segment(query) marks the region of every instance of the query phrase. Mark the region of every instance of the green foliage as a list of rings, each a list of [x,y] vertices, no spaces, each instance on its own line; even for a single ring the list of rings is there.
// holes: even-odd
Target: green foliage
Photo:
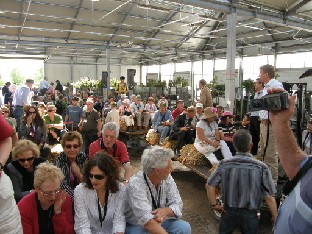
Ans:
[[[205,85],[209,88],[210,88],[212,96],[215,97],[219,96],[223,96],[225,93],[225,84],[218,84],[218,76],[214,75],[213,79],[212,80],[209,84]]]
[[[244,80],[241,85],[245,88],[247,94],[252,94],[253,96],[254,92],[254,81],[251,79],[247,79],[249,80]]]
[[[113,79],[110,79],[110,83],[111,87],[113,87],[117,88],[117,84],[120,82],[115,78],[111,78]]]
[[[15,68],[11,71],[10,76],[12,80],[12,83],[18,86],[19,85],[23,84],[24,83],[26,79],[25,78],[17,68]]]
[[[0,80],[0,86],[4,86],[5,82],[4,80]]]
[[[167,83],[166,85],[166,81],[163,81],[151,79],[149,80],[148,81],[146,85],[148,87],[166,87]]]
[[[180,77],[178,77],[173,81],[171,83],[172,87],[173,86],[181,85],[183,87],[187,87],[188,85],[188,80],[184,78],[179,76]]]
[[[89,90],[91,89],[93,84],[92,85],[92,81],[88,78],[90,77],[84,77],[80,78],[77,82],[73,83],[73,86],[77,88],[83,90],[87,90],[85,89]]]
[[[40,68],[36,73],[34,79],[35,83],[39,83],[40,81],[44,79],[44,72],[43,68]]]

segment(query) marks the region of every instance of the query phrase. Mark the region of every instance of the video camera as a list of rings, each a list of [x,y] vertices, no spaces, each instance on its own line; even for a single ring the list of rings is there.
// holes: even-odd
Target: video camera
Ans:
[[[289,108],[289,103],[288,94],[287,92],[284,92],[280,93],[268,94],[258,99],[253,99],[250,104],[250,107],[251,111],[256,111],[263,110],[274,111],[278,110],[287,109]]]

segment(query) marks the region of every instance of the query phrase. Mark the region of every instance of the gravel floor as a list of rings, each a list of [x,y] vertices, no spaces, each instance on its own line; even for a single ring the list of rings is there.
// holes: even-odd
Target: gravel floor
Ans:
[[[178,162],[174,162],[173,165],[175,170],[172,174],[177,184],[181,196],[184,204],[183,211],[183,219],[187,221],[191,224],[193,234],[207,234],[205,233],[213,234],[218,233],[218,228],[219,222],[215,220],[210,212],[209,205],[204,186],[205,180]],[[140,157],[144,149],[138,146],[140,145],[132,145],[129,151],[131,162],[136,172],[140,170]],[[272,229],[270,222],[270,215],[263,213],[260,224],[260,234],[272,234],[271,228]],[[239,230],[234,233],[241,233]]]

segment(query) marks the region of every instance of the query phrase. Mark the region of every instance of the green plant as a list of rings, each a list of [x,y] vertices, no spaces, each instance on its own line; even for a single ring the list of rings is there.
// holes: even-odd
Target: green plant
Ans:
[[[23,84],[26,79],[25,78],[17,68],[15,68],[11,71],[10,76],[12,79],[12,83],[18,86],[19,85]]]
[[[89,77],[83,77],[81,78],[77,81],[78,82],[73,83],[73,86],[82,90],[86,89],[89,90],[91,89],[93,84],[92,83],[92,82]]]
[[[253,95],[254,93],[254,81],[250,79],[246,80],[244,80],[241,85],[245,88],[247,94],[249,95],[249,94]]]
[[[113,79],[110,79],[110,83],[111,87],[113,87],[117,88],[117,84],[120,82],[115,78],[111,78]]]

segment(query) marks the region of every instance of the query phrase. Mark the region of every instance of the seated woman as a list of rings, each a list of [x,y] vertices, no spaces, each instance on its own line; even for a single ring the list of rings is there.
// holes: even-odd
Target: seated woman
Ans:
[[[310,119],[307,124],[307,129],[303,131],[302,138],[302,143],[303,149],[308,155],[312,154],[312,136],[311,138],[312,130],[312,119]]]
[[[33,142],[38,145],[40,150],[40,154],[42,158],[46,158],[49,156],[50,152],[50,148],[47,146],[45,146],[46,136],[46,127],[45,123],[43,119],[40,115],[38,111],[38,108],[34,106],[31,106],[25,110],[25,114],[23,118],[21,119],[20,130],[20,134],[22,138],[29,140]]]
[[[48,134],[47,136],[48,140],[48,144],[52,145],[57,144],[59,143],[60,139],[65,132],[63,122],[62,116],[56,114],[56,109],[55,105],[48,105],[47,110],[48,114],[45,115],[44,118],[45,123],[48,130]]]
[[[194,144],[194,147],[208,159],[214,168],[219,162],[214,153],[217,149],[221,148],[221,152],[224,158],[233,157],[227,145],[224,140],[221,140],[221,136],[218,130],[218,125],[215,121],[217,116],[215,107],[208,107],[204,109],[203,115],[198,123],[197,121],[196,130],[196,136]]]
[[[235,131],[235,129],[233,123],[233,114],[229,111],[224,111],[220,120],[220,121],[219,125],[218,123],[219,133],[223,134],[223,135],[222,139],[226,142],[233,156],[234,155],[237,153],[233,144],[233,138]]]
[[[33,190],[34,182],[34,172],[36,167],[41,163],[46,161],[45,159],[39,158],[40,152],[38,146],[32,142],[28,140],[19,140],[13,148],[12,153],[12,162],[8,164],[6,169],[11,179],[13,186],[14,194],[16,202],[19,202],[22,198],[28,194]]]
[[[112,157],[105,152],[101,151],[96,154],[92,159],[87,162],[84,171],[84,182],[77,186],[74,193],[75,197],[74,209],[75,211],[75,223],[74,227],[76,234],[86,234],[84,233],[120,234],[124,233],[126,224],[124,214],[125,188],[122,183],[118,182],[119,170],[119,163]]]
[[[119,108],[119,113],[121,117],[121,120],[124,120],[126,124],[127,128],[127,131],[134,131],[134,114],[130,105],[130,100],[128,99],[124,99],[122,102],[122,104]]]
[[[87,157],[81,149],[83,142],[81,134],[75,131],[73,132],[69,132],[65,133],[61,140],[61,144],[64,151],[56,158],[55,165],[62,170],[65,177],[61,184],[61,188],[66,191],[73,201],[74,197],[74,190],[77,185],[81,182],[83,178],[82,171],[86,161],[87,161]]]
[[[155,115],[155,113],[157,110],[157,108],[155,104],[154,105],[155,99],[153,97],[149,97],[148,99],[148,103],[145,106],[144,111],[146,112],[142,113],[147,116],[144,118],[143,129],[146,130],[147,130],[147,129],[149,125],[149,121],[153,119]]]
[[[172,119],[171,111],[166,109],[167,107],[167,106],[166,102],[160,102],[159,105],[159,111],[156,112],[154,117],[152,120],[152,128],[156,130],[155,131],[159,132],[160,134],[159,144],[162,145],[164,140],[167,136],[170,131],[173,120]]]
[[[23,229],[23,233],[32,233],[37,234],[41,233],[50,234],[74,234],[73,226],[74,227],[73,223],[72,204],[71,200],[68,194],[61,190],[60,185],[64,177],[60,169],[49,163],[42,163],[36,169],[34,177],[34,188],[35,190],[26,196],[17,204],[20,211]]]

